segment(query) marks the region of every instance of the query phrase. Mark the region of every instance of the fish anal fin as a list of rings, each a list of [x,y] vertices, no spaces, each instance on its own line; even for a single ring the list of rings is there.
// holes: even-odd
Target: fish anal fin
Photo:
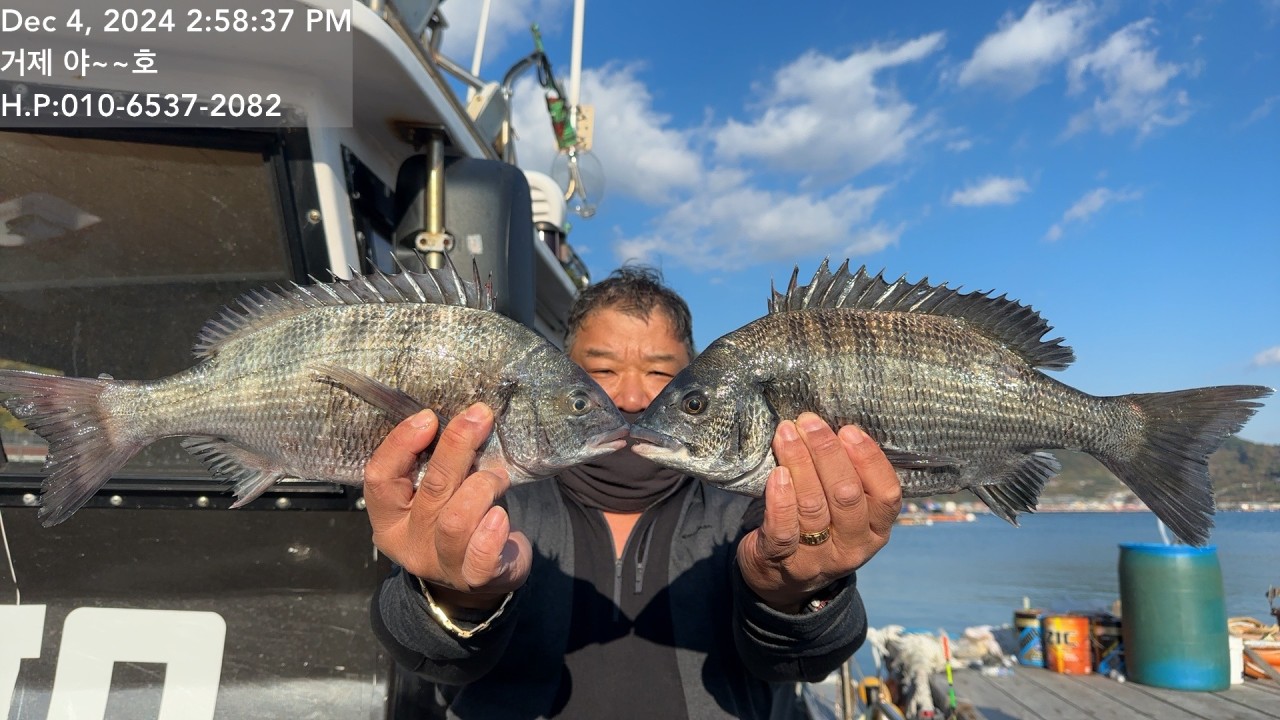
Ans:
[[[310,370],[315,374],[317,382],[324,382],[340,388],[380,410],[394,423],[398,423],[425,408],[423,404],[403,391],[361,373],[342,367],[326,364],[310,365]]]
[[[1019,511],[1008,506],[1004,499],[993,494],[991,490],[992,486],[976,486],[969,489],[989,507],[992,513],[1016,527],[1020,525],[1017,517]]]
[[[1017,517],[1020,513],[1034,513],[1044,484],[1061,470],[1061,464],[1051,453],[1042,451],[1012,457],[1008,465],[1009,470],[992,483],[975,486],[969,489],[980,499],[989,506],[993,513],[1015,526],[1019,525]]]
[[[213,475],[234,485],[232,490],[237,499],[232,508],[239,508],[256,499],[277,482],[292,475],[269,460],[229,441],[214,437],[194,436],[182,440],[182,447],[200,460]]]

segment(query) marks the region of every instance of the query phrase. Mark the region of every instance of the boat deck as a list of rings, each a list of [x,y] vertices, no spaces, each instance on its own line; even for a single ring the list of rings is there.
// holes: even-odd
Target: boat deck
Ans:
[[[1135,720],[1147,718],[1165,720],[1251,720],[1280,719],[1280,682],[1248,679],[1221,692],[1191,692],[1168,690],[1127,682],[1122,683],[1099,675],[1076,676],[1028,667],[1016,667],[1010,675],[988,676],[974,670],[956,670],[954,677],[958,702],[970,704],[978,712],[969,716],[989,720]],[[936,675],[932,683],[935,696],[947,696],[945,675]]]

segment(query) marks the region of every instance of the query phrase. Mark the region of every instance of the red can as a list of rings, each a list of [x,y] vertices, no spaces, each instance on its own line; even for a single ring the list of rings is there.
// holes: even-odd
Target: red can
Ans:
[[[1092,672],[1090,624],[1087,616],[1079,615],[1050,615],[1043,618],[1043,629],[1045,668],[1065,674],[1088,674]]]

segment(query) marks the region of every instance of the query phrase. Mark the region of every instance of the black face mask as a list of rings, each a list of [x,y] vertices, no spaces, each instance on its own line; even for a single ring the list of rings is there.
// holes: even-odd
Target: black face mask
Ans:
[[[664,468],[634,453],[629,439],[627,446],[615,452],[560,471],[559,478],[566,490],[585,506],[611,512],[641,512],[673,492],[687,475],[679,471]],[[641,414],[623,412],[624,418],[633,423]]]

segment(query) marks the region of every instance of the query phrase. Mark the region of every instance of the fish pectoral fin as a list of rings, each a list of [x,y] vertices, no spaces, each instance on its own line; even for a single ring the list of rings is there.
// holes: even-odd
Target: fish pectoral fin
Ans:
[[[948,456],[923,453],[915,453],[885,445],[881,445],[882,450],[890,462],[895,468],[904,469],[923,469],[928,468],[959,467],[964,463],[960,459]]]
[[[272,462],[238,445],[220,438],[203,436],[194,436],[182,440],[181,446],[201,461],[212,474],[234,485],[232,490],[237,499],[232,508],[239,508],[256,499],[277,482],[290,474]]]
[[[324,382],[343,389],[385,413],[393,422],[398,423],[424,409],[425,405],[403,391],[388,385],[361,373],[334,365],[318,364],[310,366],[317,382]]]
[[[1000,476],[992,483],[971,487],[974,494],[990,507],[993,513],[1015,526],[1019,525],[1017,515],[1023,512],[1031,513],[1035,512],[1039,497],[1045,483],[1061,470],[1061,463],[1049,452],[1036,452],[1025,455],[1013,456],[1010,460],[1007,472]]]

